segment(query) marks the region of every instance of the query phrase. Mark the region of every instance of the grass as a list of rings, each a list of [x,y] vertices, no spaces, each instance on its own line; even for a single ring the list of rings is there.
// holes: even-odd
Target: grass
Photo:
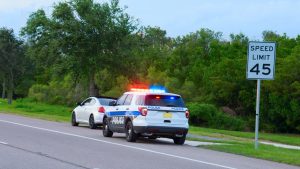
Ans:
[[[238,140],[241,141],[246,140],[250,141],[254,139],[254,132],[246,132],[234,131],[224,130],[214,129],[199,127],[191,126],[189,130],[189,133],[198,135],[214,137],[219,138],[234,140]],[[259,136],[259,140],[264,140],[268,141],[275,142],[292,145],[300,146],[300,135],[290,134],[279,134],[265,133],[261,133],[260,131]]]
[[[4,112],[6,113],[22,115],[24,116],[37,118],[46,120],[62,122],[69,122],[71,114],[72,108],[64,106],[56,105],[52,105],[41,103],[33,102],[28,99],[20,99],[13,101],[13,105],[8,105],[6,100],[0,99],[0,112]]]
[[[189,133],[194,135],[207,136],[217,138],[222,138],[219,140],[207,140],[200,138],[187,138],[190,140],[211,142],[220,143],[225,143],[220,145],[211,145],[199,146],[209,149],[220,151],[252,157],[284,163],[300,166],[300,150],[296,150],[277,147],[270,145],[259,144],[259,147],[256,151],[254,148],[254,132],[247,132],[233,131],[214,129],[200,127],[190,126]],[[260,137],[259,141],[264,140],[286,144],[300,146],[300,135],[282,134],[260,133],[259,137]]]
[[[252,142],[237,142],[233,143],[231,142],[230,144],[212,145],[200,146],[202,147],[213,150],[221,151],[236,154],[262,159],[283,163],[300,166],[300,150],[296,150],[277,147],[276,147],[269,145],[260,144],[258,149],[256,151],[254,148],[254,143]]]
[[[220,151],[252,157],[290,164],[300,166],[300,150],[295,150],[276,147],[270,145],[266,145],[260,144],[258,150],[255,150],[253,141],[254,137],[254,132],[247,132],[233,131],[214,129],[199,127],[191,126],[188,133],[201,136],[207,136],[217,138],[222,138],[219,140],[208,140],[204,138],[187,138],[191,140],[221,143],[226,143],[221,145],[212,145],[200,146],[209,149]],[[8,105],[6,100],[0,99],[0,112],[15,114],[36,118],[53,121],[66,122],[70,121],[71,112],[73,108],[64,106],[44,104],[44,103],[33,102],[28,99],[19,99],[14,101],[12,105]],[[286,144],[300,146],[300,135],[282,134],[260,133],[259,137],[261,141],[264,140]]]

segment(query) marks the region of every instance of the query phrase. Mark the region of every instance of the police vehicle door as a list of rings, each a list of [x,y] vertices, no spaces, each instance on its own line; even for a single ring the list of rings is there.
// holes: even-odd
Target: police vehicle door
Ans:
[[[128,94],[123,105],[124,113],[124,117],[123,122],[120,126],[124,131],[125,133],[125,122],[126,118],[132,118],[133,114],[132,110],[130,104],[131,106],[131,103],[133,96],[132,94]]]
[[[114,131],[119,131],[121,127],[124,120],[125,111],[124,104],[125,100],[127,96],[127,94],[124,94],[118,99],[116,104],[110,113],[110,128]]]

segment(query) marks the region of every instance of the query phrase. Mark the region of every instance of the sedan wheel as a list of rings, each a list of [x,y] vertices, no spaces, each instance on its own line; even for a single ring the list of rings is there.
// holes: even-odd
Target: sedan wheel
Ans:
[[[76,117],[75,112],[72,113],[71,122],[72,126],[78,126],[79,123],[76,122]]]
[[[92,115],[90,115],[89,122],[89,127],[92,129],[96,129],[97,127],[97,126],[94,121],[94,116]]]

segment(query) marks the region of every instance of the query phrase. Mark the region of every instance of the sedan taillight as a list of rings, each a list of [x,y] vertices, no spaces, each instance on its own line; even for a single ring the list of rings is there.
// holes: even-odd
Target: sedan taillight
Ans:
[[[98,108],[98,112],[101,113],[105,113],[105,108],[102,106]]]

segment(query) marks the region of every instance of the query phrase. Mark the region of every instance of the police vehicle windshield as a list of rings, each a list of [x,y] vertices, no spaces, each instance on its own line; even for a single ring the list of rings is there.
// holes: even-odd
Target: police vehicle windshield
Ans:
[[[184,103],[181,97],[180,96],[168,95],[147,95],[145,96],[144,105],[149,106],[156,106],[173,107],[185,107]]]

